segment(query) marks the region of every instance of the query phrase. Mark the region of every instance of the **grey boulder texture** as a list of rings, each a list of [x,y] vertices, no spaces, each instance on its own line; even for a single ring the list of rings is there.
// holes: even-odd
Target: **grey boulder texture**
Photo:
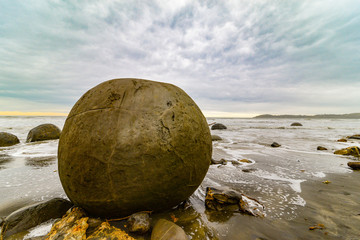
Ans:
[[[89,213],[96,216],[119,217],[142,211],[155,211],[171,208],[188,198],[197,188],[201,183],[207,172],[211,161],[212,143],[209,128],[205,118],[195,102],[181,89],[170,84],[140,79],[114,79],[102,83],[86,92],[73,107],[66,121],[59,141],[58,156],[58,164],[60,180],[67,195],[73,203],[84,208]]]

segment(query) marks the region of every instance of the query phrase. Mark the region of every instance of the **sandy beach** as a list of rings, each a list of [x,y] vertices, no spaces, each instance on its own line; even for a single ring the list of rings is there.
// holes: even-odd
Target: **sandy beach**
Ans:
[[[360,191],[360,172],[351,170],[346,163],[350,161],[358,161],[356,157],[333,155],[335,150],[351,146],[359,146],[359,140],[350,140],[346,142],[340,142],[336,140],[356,133],[359,128],[358,120],[318,120],[302,119],[303,127],[290,127],[292,120],[220,119],[208,119],[208,122],[222,122],[229,128],[225,130],[212,130],[211,133],[220,136],[222,140],[213,142],[213,159],[227,161],[226,165],[220,164],[211,165],[203,182],[185,204],[165,212],[150,214],[154,222],[161,217],[173,221],[183,228],[191,239],[254,239],[357,239],[360,234],[360,212],[359,207]],[[36,143],[24,143],[28,128],[40,122],[52,122],[62,128],[65,118],[22,118],[2,119],[2,125],[8,124],[8,129],[20,136],[21,144],[1,149],[0,192],[0,216],[5,217],[13,211],[23,206],[57,197],[66,198],[58,177],[56,156],[58,140],[53,140]],[[230,189],[256,199],[264,205],[266,217],[262,218],[248,215],[238,212],[219,212],[207,210],[204,203],[206,187],[225,188]],[[112,222],[112,224],[124,228],[125,222]],[[275,141],[282,145],[276,149],[270,146]],[[320,145],[326,147],[326,151],[315,150]],[[142,239],[150,239],[150,235],[144,235]],[[248,161],[238,161],[244,159]]]

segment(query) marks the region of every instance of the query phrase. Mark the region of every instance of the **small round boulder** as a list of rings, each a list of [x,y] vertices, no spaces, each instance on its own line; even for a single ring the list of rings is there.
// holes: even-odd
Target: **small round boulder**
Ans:
[[[348,162],[347,165],[353,169],[356,170],[360,170],[360,162]]]
[[[290,125],[292,126],[304,126],[302,124],[298,122],[295,122]]]
[[[48,140],[59,139],[61,131],[58,127],[53,124],[42,124],[30,130],[27,136],[26,142],[32,142]]]
[[[220,123],[214,123],[216,124],[212,125],[211,130],[223,130],[228,128],[224,125]]]
[[[11,146],[19,143],[20,142],[17,136],[14,135],[10,133],[4,132],[0,132],[0,147],[2,147]]]
[[[196,104],[184,91],[174,85],[140,79],[114,79],[102,83],[86,92],[73,107],[67,118],[60,138],[58,152],[58,164],[60,180],[67,195],[74,204],[82,207],[92,215],[109,217],[120,216],[127,216],[133,213],[146,210],[156,211],[170,208],[187,199],[197,188],[201,183],[207,172],[211,161],[212,145],[210,132],[205,118]]]

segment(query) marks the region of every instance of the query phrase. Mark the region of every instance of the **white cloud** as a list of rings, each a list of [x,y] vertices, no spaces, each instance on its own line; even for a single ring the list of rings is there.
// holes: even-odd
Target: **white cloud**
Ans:
[[[338,111],[345,109],[356,111],[356,106],[347,102],[360,100],[356,92],[360,91],[360,86],[355,84],[358,80],[359,44],[360,34],[355,28],[360,24],[359,9],[354,1],[305,1],[297,2],[241,1],[211,2],[189,1],[138,1],[132,2],[107,0],[87,3],[55,1],[30,3],[22,2],[17,6],[2,4],[0,12],[0,31],[5,32],[0,38],[0,66],[0,96],[16,99],[30,99],[34,112],[43,107],[44,98],[59,109],[61,102],[66,110],[88,89],[105,80],[121,77],[137,77],[172,83],[182,88],[197,101],[204,111],[239,113],[260,113],[288,111]],[[8,106],[18,109],[20,102],[15,101]],[[346,97],[342,96],[343,91],[351,92]],[[317,101],[308,101],[310,96]]]

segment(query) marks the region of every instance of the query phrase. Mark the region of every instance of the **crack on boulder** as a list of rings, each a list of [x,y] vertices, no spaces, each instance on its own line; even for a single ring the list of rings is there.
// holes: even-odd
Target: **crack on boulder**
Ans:
[[[162,128],[167,130],[168,134],[169,136],[170,134],[170,129],[166,126],[165,125],[162,119],[161,118],[160,122],[162,126]]]

